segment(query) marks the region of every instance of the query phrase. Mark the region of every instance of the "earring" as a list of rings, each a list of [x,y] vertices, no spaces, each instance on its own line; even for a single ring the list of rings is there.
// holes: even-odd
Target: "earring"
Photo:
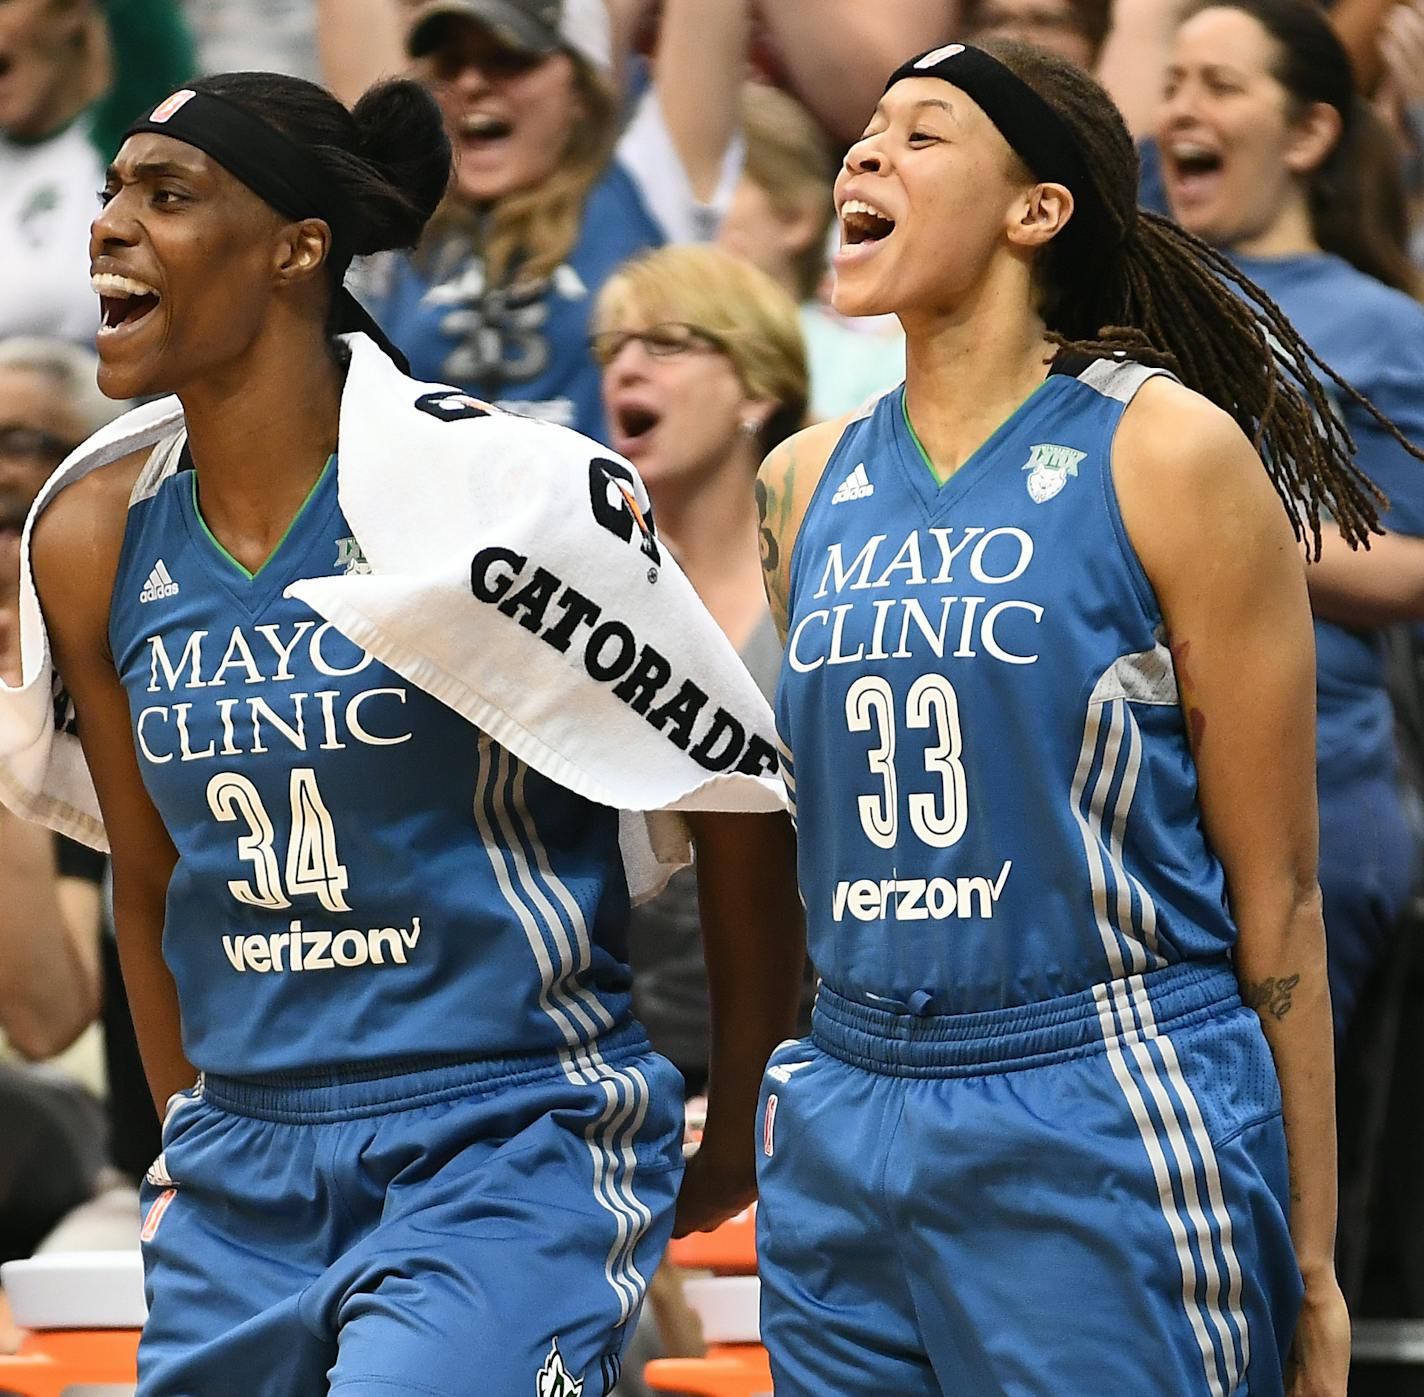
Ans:
[[[739,421],[739,430],[741,434],[749,438],[755,437],[760,429],[760,425],[756,419],[746,418]]]

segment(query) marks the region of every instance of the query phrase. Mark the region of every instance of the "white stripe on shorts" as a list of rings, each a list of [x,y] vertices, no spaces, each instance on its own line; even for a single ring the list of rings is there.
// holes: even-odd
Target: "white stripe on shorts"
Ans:
[[[555,899],[566,908],[577,903],[553,873],[527,810],[522,810],[523,784],[518,783],[516,801],[506,804],[497,788],[501,780],[499,754],[511,763],[517,761],[482,733],[478,739],[474,810],[476,825],[499,887],[522,928],[539,973],[538,1003],[568,1045],[558,1056],[567,1080],[600,1088],[605,1098],[604,1109],[584,1131],[592,1162],[594,1197],[615,1222],[615,1235],[604,1265],[605,1276],[618,1299],[620,1325],[636,1311],[647,1284],[633,1261],[636,1246],[652,1222],[652,1215],[633,1190],[636,1158],[631,1144],[646,1118],[650,1094],[646,1080],[637,1069],[619,1070],[606,1062],[596,1043],[600,1027],[612,1026],[608,1011],[591,992],[571,982],[577,968],[589,964],[588,928],[580,915],[572,924],[573,939],[536,881],[520,836],[519,824]],[[497,835],[484,806],[489,796],[500,829]],[[557,967],[545,937],[546,929],[560,953]]]

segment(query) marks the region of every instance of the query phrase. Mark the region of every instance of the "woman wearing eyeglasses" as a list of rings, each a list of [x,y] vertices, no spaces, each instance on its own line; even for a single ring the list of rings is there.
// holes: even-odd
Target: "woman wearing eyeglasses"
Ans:
[[[602,394],[613,447],[636,465],[651,495],[660,535],[768,698],[773,695],[782,652],[761,583],[754,482],[761,457],[803,424],[809,381],[796,307],[790,296],[760,269],[720,249],[682,246],[647,253],[622,267],[606,284],[596,303],[591,347],[602,372]],[[707,976],[702,957],[695,876],[689,868],[674,876],[664,894],[634,910],[629,930],[629,958],[634,970],[634,1005],[657,1049],[681,1070],[689,1096],[701,1095],[707,1084],[709,1036]]]

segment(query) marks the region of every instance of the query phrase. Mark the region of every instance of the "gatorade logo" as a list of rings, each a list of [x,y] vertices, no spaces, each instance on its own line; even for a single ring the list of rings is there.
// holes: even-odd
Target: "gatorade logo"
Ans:
[[[168,1188],[156,1198],[150,1207],[144,1221],[140,1236],[141,1242],[147,1243],[152,1241],[165,1214],[177,1193],[176,1188]]]

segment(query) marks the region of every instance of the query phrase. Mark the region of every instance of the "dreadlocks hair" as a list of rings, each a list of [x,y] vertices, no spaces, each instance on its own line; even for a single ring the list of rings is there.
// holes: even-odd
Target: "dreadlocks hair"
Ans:
[[[1309,540],[1312,558],[1320,554],[1322,513],[1330,516],[1347,543],[1368,547],[1369,534],[1382,532],[1378,514],[1387,499],[1354,464],[1355,445],[1323,379],[1369,414],[1412,455],[1424,462],[1424,452],[1407,441],[1389,419],[1315,354],[1272,299],[1222,254],[1168,220],[1137,207],[1139,168],[1135,147],[1114,104],[1096,80],[1067,61],[1028,44],[988,39],[981,45],[1042,97],[1065,123],[1078,147],[1116,237],[1084,248],[1056,239],[1043,250],[1036,270],[1045,325],[1060,352],[1123,358],[1170,370],[1185,384],[1225,410],[1251,439],[1286,509],[1297,540]]]

